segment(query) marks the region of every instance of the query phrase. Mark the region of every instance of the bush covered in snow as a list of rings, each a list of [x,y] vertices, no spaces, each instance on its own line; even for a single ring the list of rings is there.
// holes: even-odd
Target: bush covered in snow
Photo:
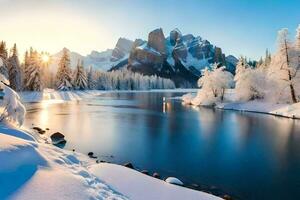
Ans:
[[[233,76],[230,72],[226,71],[224,66],[220,67],[219,68],[216,64],[209,68],[205,68],[202,72],[202,77],[199,79],[198,84],[201,88],[198,93],[197,96],[190,102],[194,105],[212,105],[216,102],[219,101],[223,101],[224,99],[225,90],[234,86]]]
[[[9,82],[1,73],[0,76],[0,88],[3,88],[4,97],[1,103],[1,107],[3,108],[1,116],[1,121],[5,120],[20,126],[23,124],[24,119],[26,110],[22,103],[21,103],[19,95],[12,89],[8,86]]]

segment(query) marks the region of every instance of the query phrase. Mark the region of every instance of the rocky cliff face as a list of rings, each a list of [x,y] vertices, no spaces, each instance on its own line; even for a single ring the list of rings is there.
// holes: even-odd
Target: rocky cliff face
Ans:
[[[213,63],[219,63],[228,67],[229,72],[234,70],[234,63],[228,61],[223,53],[221,48],[214,46],[210,42],[199,37],[195,37],[191,34],[183,35],[177,28],[170,32],[169,36],[166,39],[162,30],[163,29],[157,29],[149,33],[148,37],[148,41],[136,40],[131,49],[127,67],[131,70],[149,75],[154,74],[173,79],[178,86],[188,84],[195,85],[201,74],[201,70]],[[233,55],[230,60],[232,60]]]
[[[133,41],[129,40],[125,38],[119,38],[119,39],[115,47],[112,52],[112,54],[110,60],[113,62],[117,61],[123,58],[128,55],[133,46]]]

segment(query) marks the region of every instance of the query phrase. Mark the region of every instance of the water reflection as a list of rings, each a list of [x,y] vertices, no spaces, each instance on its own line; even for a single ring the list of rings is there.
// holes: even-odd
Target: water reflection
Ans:
[[[32,123],[43,128],[50,127],[50,133],[57,131],[64,132],[68,141],[65,148],[74,149],[85,153],[92,151],[102,159],[120,163],[131,161],[140,169],[147,169],[151,172],[158,171],[164,176],[177,176],[187,183],[193,183],[209,185],[213,185],[244,199],[300,199],[300,121],[259,114],[219,110],[215,109],[185,106],[179,101],[168,99],[169,97],[183,95],[176,93],[108,93],[103,96],[81,102],[60,104],[48,103],[26,105],[29,110],[26,119],[26,125],[30,127]]]

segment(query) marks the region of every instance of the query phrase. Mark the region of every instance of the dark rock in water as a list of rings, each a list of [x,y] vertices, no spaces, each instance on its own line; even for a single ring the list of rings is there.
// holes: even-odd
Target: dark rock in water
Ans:
[[[146,170],[142,170],[141,173],[148,175],[149,175],[149,172]]]
[[[42,131],[43,129],[39,127],[33,127],[32,129],[39,131]]]
[[[90,158],[97,158],[97,157],[96,155],[95,157],[93,152],[89,152],[88,155]]]
[[[98,161],[100,160],[96,160],[96,163],[106,163],[106,161],[102,160]]]
[[[134,167],[132,163],[127,163],[123,165],[126,167],[132,169],[134,169]]]
[[[223,199],[228,200],[233,200],[233,198],[232,197],[228,195],[224,195],[223,198]]]
[[[155,172],[154,174],[153,172],[153,177],[156,178],[160,179],[161,177],[159,173]]]
[[[58,132],[55,133],[50,136],[51,139],[53,144],[66,143],[66,140],[63,138],[65,137],[62,133]]]
[[[32,129],[36,130],[39,134],[44,134],[46,131],[39,127],[33,127]]]

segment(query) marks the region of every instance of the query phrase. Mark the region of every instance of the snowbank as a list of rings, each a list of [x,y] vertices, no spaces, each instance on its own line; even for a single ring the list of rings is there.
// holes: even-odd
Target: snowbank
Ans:
[[[193,200],[221,200],[221,198],[202,192],[170,184],[161,180],[145,175],[135,170],[118,165],[105,163],[103,163],[98,165],[94,165],[90,167],[91,172],[101,179],[111,186],[115,189],[122,192],[126,196],[133,200],[141,200],[139,199],[148,200],[166,200],[170,199],[175,200],[180,200],[184,199]]]
[[[221,198],[209,194],[169,184],[161,180],[156,179],[125,167],[119,165],[102,163],[97,165],[94,160],[85,155],[79,153],[63,150],[51,145],[38,142],[32,137],[28,133],[2,125],[0,129],[0,199],[29,199],[34,200],[47,198],[48,199],[62,199],[66,200],[81,199],[112,199],[116,200],[131,199],[141,199],[145,200],[149,199],[153,200],[166,199],[178,200],[185,199],[217,200]]]
[[[247,102],[243,102],[225,103],[219,103],[215,106],[218,108],[228,110],[244,111],[248,112],[252,112],[269,114],[278,116],[291,118],[300,119],[300,103],[292,104],[277,104],[260,101],[251,101]]]
[[[126,197],[113,190],[88,171],[86,166],[90,164],[91,161],[83,155],[59,149],[50,145],[38,143],[35,141],[23,139],[7,134],[0,134],[0,183],[1,187],[0,192],[0,199],[42,199],[46,197],[49,199],[110,199],[127,199]],[[0,128],[0,132],[3,132],[3,128]],[[16,131],[11,129],[11,132]]]
[[[235,92],[233,89],[227,89],[224,96],[225,96],[225,101],[223,102],[217,102],[215,103],[215,107],[219,109],[230,110],[249,112],[252,112],[268,114],[278,116],[297,119],[300,119],[300,103],[292,104],[278,104],[260,100],[247,101],[247,102],[236,101],[236,97]],[[197,97],[196,93],[189,93],[182,96],[181,99],[184,104],[191,104],[197,106],[202,106],[197,101]]]

